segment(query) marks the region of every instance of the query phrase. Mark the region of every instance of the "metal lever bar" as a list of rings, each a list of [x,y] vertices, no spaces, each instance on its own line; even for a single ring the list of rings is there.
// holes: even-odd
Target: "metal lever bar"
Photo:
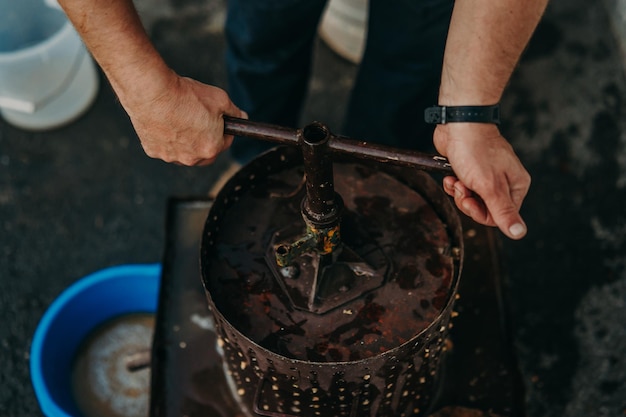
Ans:
[[[328,143],[328,151],[332,153],[348,155],[353,157],[385,163],[454,175],[452,168],[447,159],[439,155],[433,155],[376,144],[336,135],[331,133],[332,138]],[[249,120],[224,116],[224,130],[226,134],[264,140],[287,145],[299,145],[300,130],[271,124],[249,121]]]

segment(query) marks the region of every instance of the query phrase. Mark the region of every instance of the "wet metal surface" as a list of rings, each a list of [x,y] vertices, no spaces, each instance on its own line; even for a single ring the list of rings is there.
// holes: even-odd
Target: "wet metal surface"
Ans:
[[[528,417],[611,417],[624,415],[626,392],[626,303],[626,185],[626,86],[622,56],[612,36],[609,16],[601,2],[582,0],[550,0],[546,15],[521,61],[502,100],[502,128],[534,178],[522,211],[530,232],[522,242],[503,241],[503,263],[506,267],[505,303],[512,308],[514,347],[522,372]],[[41,417],[29,378],[29,348],[36,325],[51,302],[75,280],[104,267],[129,263],[152,263],[161,260],[165,243],[163,221],[168,196],[205,195],[229,161],[225,156],[214,165],[202,168],[177,167],[146,158],[118,101],[104,81],[94,106],[77,122],[55,131],[35,133],[21,131],[0,120],[0,313],[0,415]],[[225,87],[222,29],[224,0],[136,0],[156,46],[173,68],[182,74]],[[338,133],[356,67],[336,57],[324,44],[318,43],[312,81],[301,124],[321,119]]]
[[[149,413],[153,416],[244,417],[244,415],[235,399],[227,382],[223,365],[217,349],[217,338],[200,277],[199,260],[201,231],[211,205],[211,201],[199,199],[191,200],[171,200],[168,205],[166,227],[166,248],[163,259],[163,273],[153,348],[151,405]]]
[[[264,155],[250,167],[244,167],[218,196],[205,230],[202,257],[205,284],[218,309],[233,326],[254,341],[275,352],[295,359],[322,361],[343,361],[367,358],[408,341],[429,325],[445,306],[455,286],[459,268],[452,255],[461,251],[451,237],[454,221],[440,219],[429,201],[394,177],[359,164],[335,164],[335,188],[345,201],[342,223],[342,241],[363,268],[370,267],[385,281],[362,286],[362,274],[353,271],[342,274],[353,262],[331,262],[343,259],[332,259],[318,285],[285,294],[283,290],[293,279],[283,279],[271,256],[266,257],[267,247],[272,248],[270,237],[288,225],[298,226],[301,234],[305,228],[300,209],[305,192],[299,186],[303,174],[297,149],[285,149],[278,155]],[[300,309],[292,309],[293,303],[284,297],[299,300],[314,295],[320,298],[316,316]],[[294,281],[305,280],[312,257],[307,256],[298,265],[302,272]]]
[[[323,182],[307,179],[314,188],[320,183],[342,197],[345,206],[341,216],[342,246],[332,253],[320,273],[308,267],[316,258],[307,254],[293,264],[300,269],[300,276],[284,279],[273,256],[264,256],[273,246],[271,238],[288,225],[305,229],[303,218],[311,193],[301,187],[302,177],[310,173],[306,153],[295,147],[280,147],[266,153],[242,168],[217,195],[204,229],[201,258],[203,279],[231,376],[248,408],[262,415],[358,415],[367,416],[425,415],[429,407],[446,336],[460,275],[462,250],[460,221],[457,212],[439,186],[425,173],[415,169],[401,169],[384,164],[334,162],[334,174]],[[298,308],[294,300],[313,300],[311,308]],[[291,280],[310,282],[299,292]]]
[[[239,394],[228,386],[218,351],[216,334],[209,325],[210,317],[207,310],[196,256],[200,245],[201,229],[209,209],[211,201],[172,200],[168,213],[167,244],[162,284],[166,290],[159,303],[157,332],[155,338],[151,416],[201,415],[207,417],[227,417],[241,415],[242,410],[234,399]],[[447,347],[449,351],[445,358],[441,390],[436,400],[435,408],[441,410],[441,416],[459,417],[508,416],[515,417],[524,415],[523,400],[524,393],[511,344],[507,315],[503,308],[502,287],[498,240],[492,231],[466,221],[464,238],[468,254],[464,263],[465,274],[460,283],[459,293]]]

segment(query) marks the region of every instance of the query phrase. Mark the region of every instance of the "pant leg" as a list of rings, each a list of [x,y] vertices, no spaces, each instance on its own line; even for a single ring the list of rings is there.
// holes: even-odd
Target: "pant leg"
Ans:
[[[424,123],[423,112],[425,108],[437,103],[444,49],[454,0],[370,0],[369,20],[366,46],[348,108],[344,129],[345,134],[357,138],[398,147],[431,151],[433,127]]]
[[[311,68],[314,37],[326,0],[229,0],[226,25],[227,53],[226,57],[230,96],[235,104],[247,112],[252,120],[295,127],[298,122],[308,84]],[[231,154],[237,162],[245,163],[273,145],[262,141],[244,138],[236,138],[231,149]]]

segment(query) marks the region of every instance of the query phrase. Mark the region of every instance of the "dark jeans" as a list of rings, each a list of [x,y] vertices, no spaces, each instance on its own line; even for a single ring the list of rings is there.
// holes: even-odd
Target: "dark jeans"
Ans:
[[[343,130],[334,133],[397,147],[431,151],[433,128],[423,122],[423,108],[436,104],[445,42],[454,0],[369,0],[369,19],[366,45],[350,100]],[[326,0],[228,0],[228,15],[226,25],[229,94],[236,105],[248,112],[251,120],[297,127],[310,74],[313,43],[318,25]],[[243,164],[272,145],[256,140],[237,138],[231,148],[231,155]]]

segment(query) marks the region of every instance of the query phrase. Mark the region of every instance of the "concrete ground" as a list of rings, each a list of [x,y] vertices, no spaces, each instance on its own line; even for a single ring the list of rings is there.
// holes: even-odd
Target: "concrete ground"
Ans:
[[[553,0],[510,84],[503,101],[503,129],[533,177],[533,185],[522,210],[530,231],[522,242],[503,241],[503,254],[507,271],[515,344],[526,386],[529,417],[626,416],[626,143],[626,86],[622,56],[611,29],[609,15],[601,3],[581,0]],[[71,125],[52,131],[36,133],[20,130],[0,120],[0,415],[21,417],[41,415],[31,387],[28,365],[32,336],[45,309],[69,284],[90,273],[112,265],[159,262],[164,248],[164,219],[167,197],[205,195],[229,161],[226,154],[210,167],[192,168],[169,165],[145,156],[121,107],[103,78],[98,98],[86,114]],[[156,45],[173,68],[183,74],[217,85],[225,85],[222,28],[224,5],[222,0],[145,0],[137,3]],[[320,43],[303,121],[320,120],[332,127],[339,125],[355,68]]]

